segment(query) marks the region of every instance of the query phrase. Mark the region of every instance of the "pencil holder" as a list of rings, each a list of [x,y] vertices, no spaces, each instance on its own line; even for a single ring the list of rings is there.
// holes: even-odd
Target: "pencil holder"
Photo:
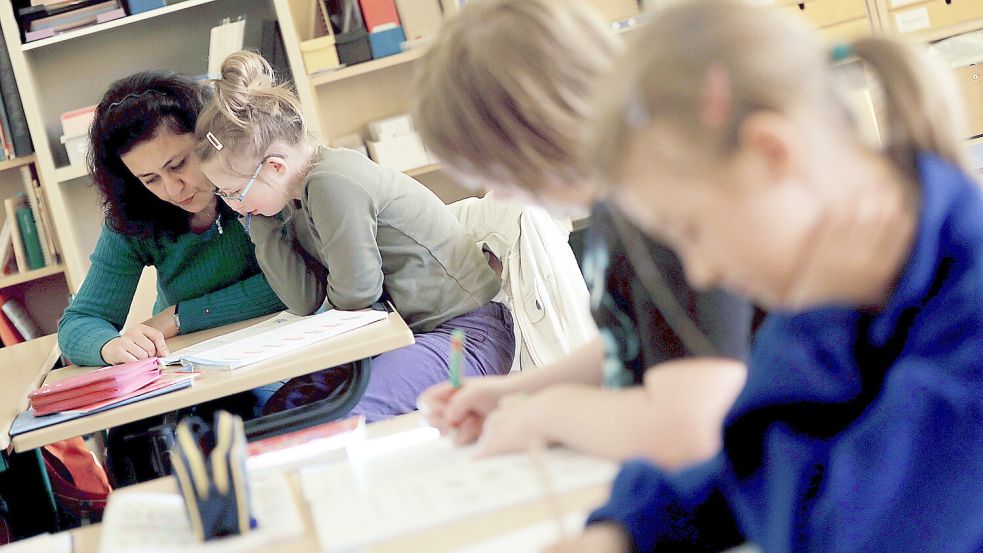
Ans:
[[[197,417],[185,417],[177,427],[175,446],[172,451],[172,462],[181,493],[185,500],[192,528],[201,541],[205,541],[224,536],[246,534],[256,525],[250,514],[246,460],[246,443],[241,418],[224,411],[217,411],[212,428]]]

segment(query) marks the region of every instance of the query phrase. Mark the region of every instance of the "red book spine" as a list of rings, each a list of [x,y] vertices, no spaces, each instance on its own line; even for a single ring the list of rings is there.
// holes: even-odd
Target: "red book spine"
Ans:
[[[4,346],[10,346],[19,343],[24,342],[24,338],[12,323],[8,317],[2,311],[2,306],[10,299],[6,296],[0,293],[0,341],[2,341]]]

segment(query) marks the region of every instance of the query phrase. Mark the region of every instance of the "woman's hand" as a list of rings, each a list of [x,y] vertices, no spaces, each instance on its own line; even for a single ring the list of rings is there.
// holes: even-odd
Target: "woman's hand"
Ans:
[[[143,322],[142,324],[157,330],[162,334],[165,339],[173,337],[179,334],[180,330],[177,326],[174,320],[174,314],[177,307],[172,305],[164,309],[158,314]]]
[[[497,407],[501,398],[512,392],[509,382],[505,381],[506,376],[490,376],[479,379],[468,379],[461,388],[454,388],[448,383],[443,383],[433,386],[422,393],[417,402],[418,407],[429,423],[445,434],[454,433],[455,443],[464,444],[474,442],[481,434],[486,417]]]
[[[122,335],[107,342],[101,349],[101,355],[107,363],[113,365],[155,357],[165,357],[169,354],[163,334],[157,329],[145,324],[139,324],[126,330]]]

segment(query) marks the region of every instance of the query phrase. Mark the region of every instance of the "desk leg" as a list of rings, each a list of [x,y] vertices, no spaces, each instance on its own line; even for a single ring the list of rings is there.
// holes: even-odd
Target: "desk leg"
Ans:
[[[363,396],[367,388],[371,371],[371,359],[364,359],[355,363],[352,378],[339,396],[326,398],[312,403],[254,419],[245,422],[244,427],[247,440],[251,441],[299,430],[341,418],[347,415]]]
[[[6,455],[7,470],[0,473],[0,495],[6,503],[8,510],[7,517],[15,534],[18,539],[46,532],[53,532],[59,529],[57,511],[50,483],[43,462],[40,449],[35,449],[28,452]]]

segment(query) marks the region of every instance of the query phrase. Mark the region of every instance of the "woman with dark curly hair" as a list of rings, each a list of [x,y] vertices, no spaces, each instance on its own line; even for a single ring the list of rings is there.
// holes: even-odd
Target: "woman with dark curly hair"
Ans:
[[[59,323],[58,338],[63,354],[74,363],[84,365],[114,364],[168,354],[164,339],[285,309],[259,268],[253,246],[233,211],[213,194],[214,187],[202,173],[193,152],[195,125],[206,94],[203,85],[176,73],[155,70],[138,73],[114,82],[99,103],[89,134],[92,146],[88,161],[107,218],[91,260],[88,275]],[[157,295],[153,317],[120,333],[144,266],[157,268]]]

